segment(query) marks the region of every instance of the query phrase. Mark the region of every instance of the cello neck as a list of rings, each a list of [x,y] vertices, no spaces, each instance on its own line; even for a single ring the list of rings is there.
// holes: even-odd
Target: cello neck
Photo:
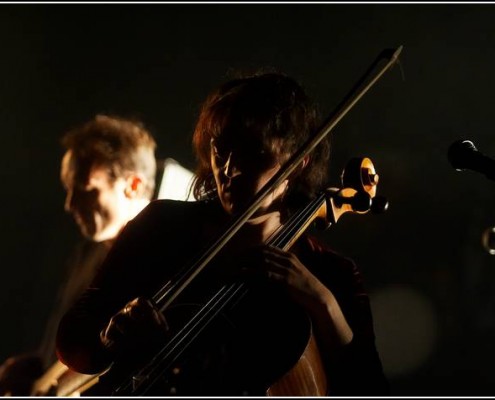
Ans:
[[[322,193],[306,206],[290,217],[288,222],[278,231],[275,234],[267,243],[268,244],[287,251],[294,243],[307,229],[311,224],[314,221],[318,218],[326,219],[328,202],[326,193]]]

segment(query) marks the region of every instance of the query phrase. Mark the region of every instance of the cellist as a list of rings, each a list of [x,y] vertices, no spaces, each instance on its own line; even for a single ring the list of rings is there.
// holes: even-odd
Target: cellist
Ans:
[[[213,324],[204,331],[169,375],[178,375],[173,383],[156,387],[152,394],[215,396],[258,395],[265,393],[273,370],[292,358],[291,352],[302,314],[308,315],[324,367],[330,395],[386,395],[388,386],[376,347],[370,305],[359,270],[351,260],[336,253],[310,235],[303,235],[288,252],[265,244],[284,224],[293,211],[310,199],[325,183],[330,146],[325,140],[310,154],[293,174],[271,193],[214,260],[194,281],[163,315],[148,299],[163,283],[173,279],[179,269],[188,264],[229,221],[271,178],[317,127],[318,119],[316,108],[296,81],[280,73],[262,73],[231,80],[210,94],[204,103],[193,136],[193,144],[198,163],[193,191],[198,202],[186,203],[167,200],[153,202],[125,228],[90,287],[60,323],[57,340],[57,352],[61,361],[78,372],[92,374],[100,372],[117,362],[140,362],[156,353],[186,319],[194,308],[205,303],[216,289],[230,280],[246,280],[251,290],[239,303],[224,311]]]

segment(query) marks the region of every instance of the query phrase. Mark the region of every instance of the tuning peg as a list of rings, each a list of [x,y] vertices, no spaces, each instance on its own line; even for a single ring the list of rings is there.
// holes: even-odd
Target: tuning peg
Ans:
[[[370,209],[372,213],[378,214],[387,211],[387,210],[389,206],[388,200],[383,196],[375,196],[372,200]]]
[[[357,191],[352,197],[349,202],[354,210],[360,212],[365,212],[369,211],[371,206],[372,206],[372,200],[370,195],[366,192],[362,191]]]
[[[341,205],[346,204],[350,205],[353,211],[358,212],[365,212],[369,211],[372,204],[372,200],[370,194],[364,191],[352,191],[354,192],[351,196],[347,195],[345,188],[337,194],[336,200],[337,204]]]

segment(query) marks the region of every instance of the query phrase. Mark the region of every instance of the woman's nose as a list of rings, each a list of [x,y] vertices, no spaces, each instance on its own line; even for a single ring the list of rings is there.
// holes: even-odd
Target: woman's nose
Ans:
[[[233,155],[231,151],[223,169],[224,174],[226,177],[231,179],[241,174],[241,171],[236,161],[233,156]]]

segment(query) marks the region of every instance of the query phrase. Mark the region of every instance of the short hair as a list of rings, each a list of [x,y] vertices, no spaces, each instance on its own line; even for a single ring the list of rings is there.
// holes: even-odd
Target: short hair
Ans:
[[[138,173],[143,175],[146,179],[143,196],[148,198],[152,197],[155,185],[156,163],[155,155],[156,143],[153,137],[140,121],[130,120],[115,116],[103,115],[96,115],[95,117],[82,125],[71,130],[64,134],[61,141],[64,148],[71,151],[77,162],[89,166],[95,166],[107,168],[111,180],[115,180],[120,177],[125,178],[131,173]]]
[[[196,171],[193,193],[196,199],[207,199],[215,196],[215,184],[210,163],[210,141],[224,135],[249,134],[260,140],[265,148],[270,149],[278,161],[283,165],[303,144],[315,131],[319,122],[319,114],[316,105],[310,100],[301,86],[293,79],[283,74],[271,72],[238,78],[225,83],[209,95],[202,106],[193,136],[193,146],[198,163]],[[287,199],[289,204],[312,198],[319,191],[327,176],[330,142],[324,139],[311,153],[308,165],[291,176]]]

